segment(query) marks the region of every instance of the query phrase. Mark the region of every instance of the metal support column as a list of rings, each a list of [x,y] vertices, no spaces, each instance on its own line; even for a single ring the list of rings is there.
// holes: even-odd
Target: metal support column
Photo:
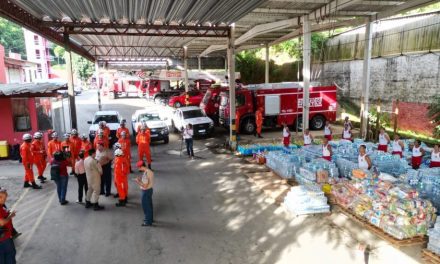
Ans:
[[[185,101],[185,105],[188,105],[189,103],[189,94],[188,96],[189,88],[188,71],[188,51],[186,46],[184,46],[184,78],[185,84],[184,82],[186,95]]]
[[[309,112],[310,108],[309,95],[310,83],[311,69],[310,71],[311,65],[311,27],[310,22],[308,16],[305,17],[303,24],[303,71],[302,69],[303,77],[303,115],[302,126],[303,132],[309,128]]]
[[[265,48],[265,83],[268,84],[269,82],[269,72],[270,62],[269,49],[269,45],[270,44],[266,43]]]
[[[372,29],[373,24],[371,18],[366,18],[365,41],[365,45],[363,67],[362,90],[362,97],[363,101],[362,104],[363,108],[361,112],[361,121],[362,125],[361,130],[361,137],[365,140],[367,133],[367,126],[368,126],[367,122],[369,114],[369,101],[370,79],[370,69],[371,59],[372,45],[373,27]]]
[[[228,47],[227,51],[228,59],[228,66],[229,74],[228,78],[229,82],[230,100],[230,143],[231,150],[235,150],[237,146],[236,131],[236,112],[235,85],[235,43],[234,45],[235,39],[234,35],[235,33],[235,24],[231,24],[228,40]]]
[[[100,112],[102,110],[101,97],[100,83],[99,72],[99,65],[97,60],[95,63],[95,69],[96,83],[98,98],[98,108]]]
[[[68,92],[70,111],[71,122],[71,126],[72,130],[73,128],[78,129],[77,123],[76,106],[75,102],[74,85],[73,75],[72,62],[72,54],[70,49],[68,45],[65,45],[66,54],[65,52],[65,54],[68,84]],[[66,33],[64,33],[64,39],[65,43],[69,43],[69,35]]]
[[[202,70],[201,63],[201,58],[202,57],[198,56],[198,70],[201,71]]]

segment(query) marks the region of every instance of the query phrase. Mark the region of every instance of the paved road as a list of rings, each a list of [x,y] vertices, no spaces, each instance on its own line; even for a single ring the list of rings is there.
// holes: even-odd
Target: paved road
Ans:
[[[107,207],[104,211],[95,212],[75,203],[77,186],[75,177],[70,177],[67,199],[72,202],[65,206],[60,206],[57,201],[53,182],[46,183],[41,191],[27,190],[22,193],[16,205],[18,213],[14,221],[16,226],[24,234],[16,241],[18,252],[18,263],[35,264],[130,263],[187,263],[191,264],[206,263],[327,263],[364,263],[364,254],[357,249],[360,241],[366,241],[374,246],[371,263],[391,263],[390,258],[396,263],[417,263],[417,251],[398,251],[387,245],[380,244],[377,239],[340,215],[305,217],[294,218],[284,213],[283,209],[266,202],[264,196],[250,184],[242,174],[243,165],[237,157],[212,153],[207,146],[216,142],[212,139],[195,141],[197,160],[190,160],[179,156],[180,143],[174,135],[168,145],[156,144],[153,151],[153,168],[156,174],[156,185],[154,189],[154,201],[156,226],[151,228],[141,227],[142,219],[139,190],[130,179],[129,203],[126,208],[115,208],[115,199],[102,197],[100,202]],[[123,99],[106,103],[103,109],[117,109],[125,118],[146,102],[139,99]],[[93,96],[78,97],[80,124],[94,114]],[[80,130],[84,131],[88,126],[81,126]],[[137,174],[130,174],[131,180]]]

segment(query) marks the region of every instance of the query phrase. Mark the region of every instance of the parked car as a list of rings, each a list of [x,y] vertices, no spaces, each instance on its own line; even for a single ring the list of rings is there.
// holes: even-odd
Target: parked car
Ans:
[[[166,145],[169,141],[169,130],[168,126],[165,121],[166,121],[166,117],[161,116],[160,110],[149,108],[151,109],[147,109],[137,110],[132,116],[132,126],[133,136],[136,136],[137,128],[141,126],[141,121],[145,121],[149,129],[150,129],[151,141],[158,141],[163,140]]]
[[[188,98],[190,107],[191,106],[199,106],[204,96],[203,92],[199,90],[188,91],[189,98]],[[168,104],[169,106],[177,108],[184,106],[185,106],[186,92],[184,92],[177,96],[173,96],[169,99]]]
[[[94,114],[93,120],[87,122],[91,125],[89,129],[89,137],[91,142],[93,142],[95,137],[96,137],[96,131],[98,130],[100,121],[105,121],[110,130],[110,145],[112,145],[117,141],[116,134],[117,129],[119,128],[120,122],[122,119],[121,115],[116,111],[99,111]]]
[[[172,120],[172,126],[175,132],[182,132],[184,128],[189,124],[193,125],[194,136],[205,136],[211,134],[214,128],[214,124],[213,120],[206,116],[199,107],[191,106],[189,107],[182,107],[176,110],[173,115]]]

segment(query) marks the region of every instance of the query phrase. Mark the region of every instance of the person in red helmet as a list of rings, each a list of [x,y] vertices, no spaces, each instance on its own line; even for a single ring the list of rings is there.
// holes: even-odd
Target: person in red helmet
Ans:
[[[22,158],[22,163],[25,170],[24,187],[25,188],[31,187],[34,189],[41,189],[41,186],[38,186],[35,182],[33,170],[33,157],[32,153],[31,148],[32,135],[28,134],[24,134],[23,137],[23,142],[20,147],[20,154]]]
[[[44,183],[46,179],[43,175],[47,165],[47,160],[46,162],[47,155],[44,144],[42,141],[43,134],[41,132],[38,132],[34,133],[34,138],[31,145],[31,149],[32,151],[34,164],[36,165],[38,173],[38,177],[37,178],[41,181],[39,182]]]

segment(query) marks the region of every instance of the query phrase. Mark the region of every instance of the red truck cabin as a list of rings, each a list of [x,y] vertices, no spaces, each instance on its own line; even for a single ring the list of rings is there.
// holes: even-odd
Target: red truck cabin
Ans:
[[[203,112],[209,117],[215,121],[218,120],[220,101],[220,93],[228,90],[230,88],[226,87],[212,87],[207,90],[200,104],[200,107]]]

